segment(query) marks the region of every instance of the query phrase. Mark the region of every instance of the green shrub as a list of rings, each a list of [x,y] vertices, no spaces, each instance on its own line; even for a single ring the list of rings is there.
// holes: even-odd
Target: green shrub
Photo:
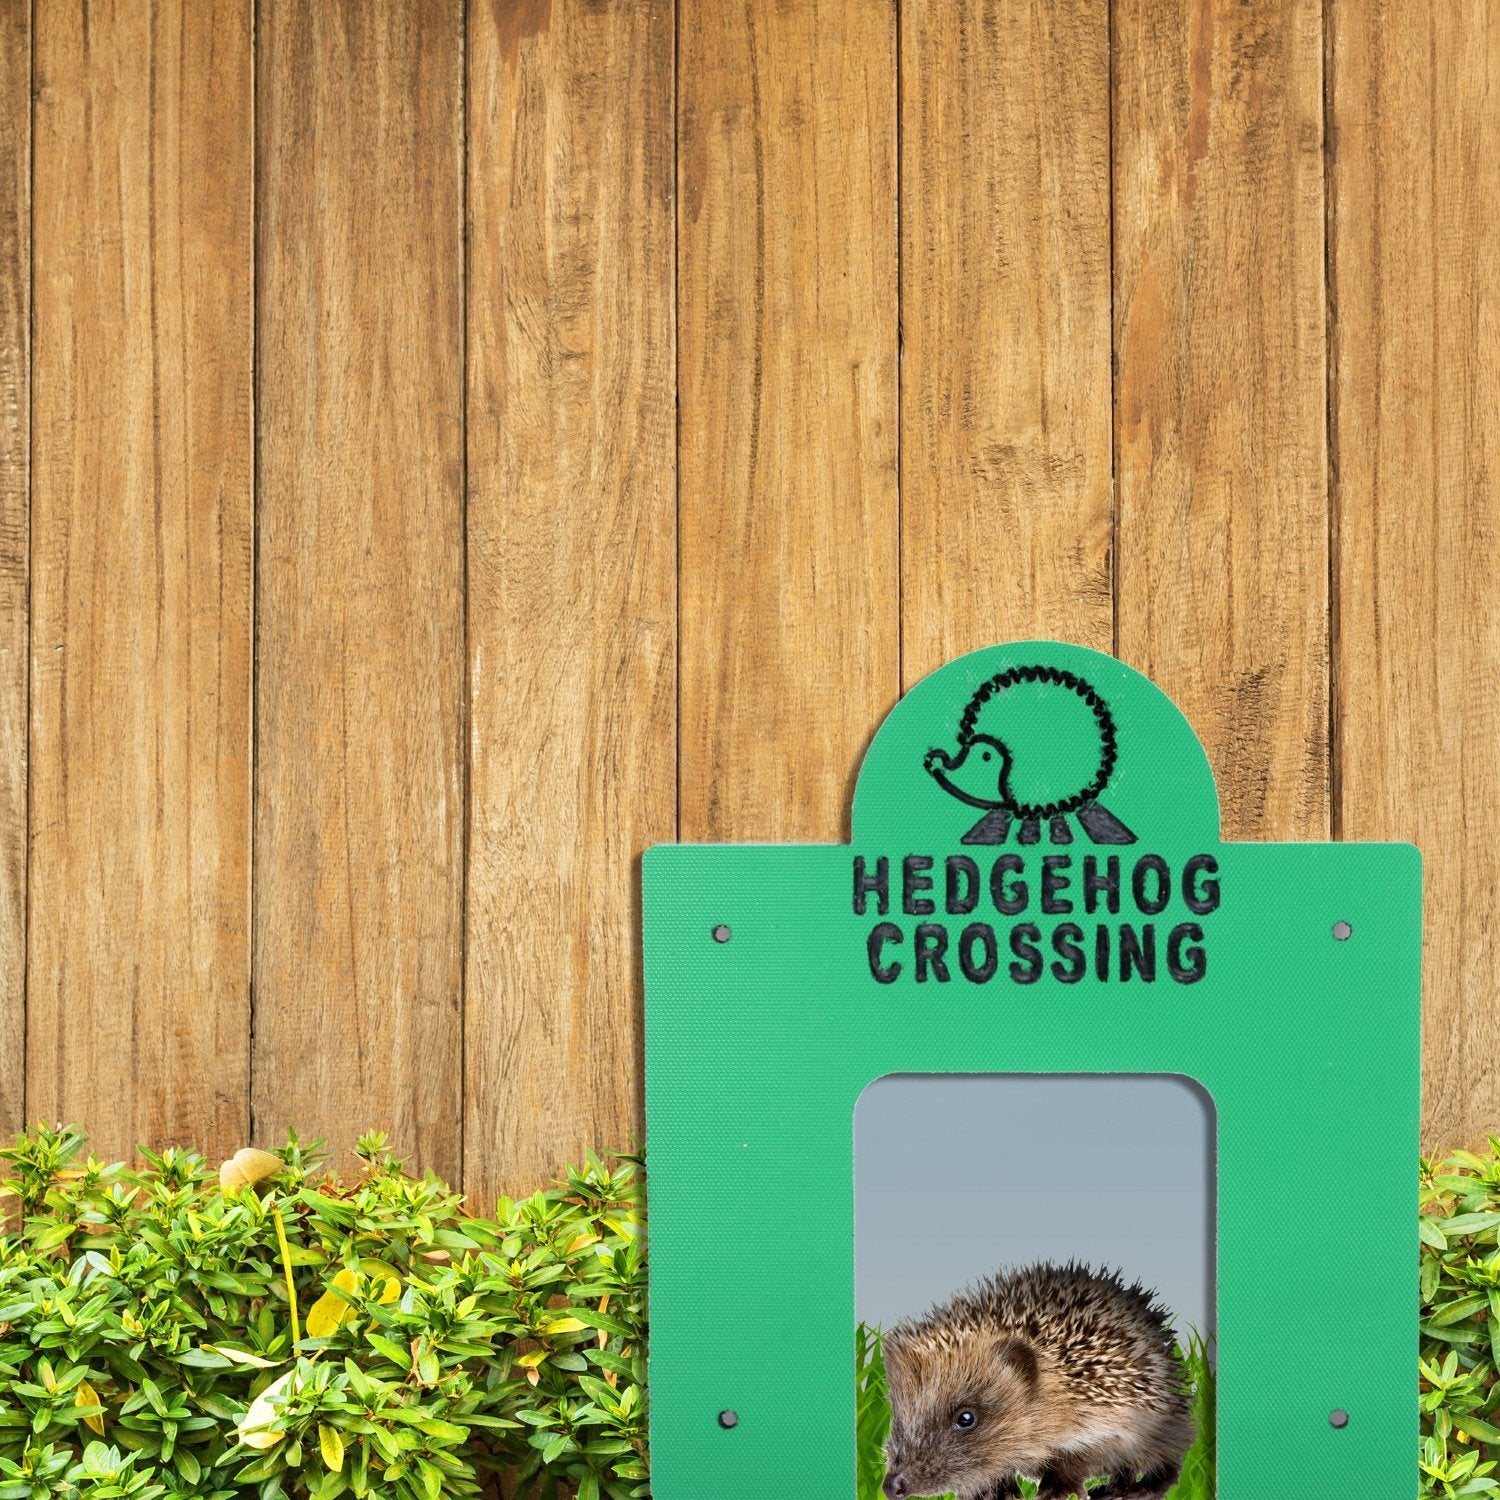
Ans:
[[[1438,1500],[1485,1494],[1498,1488],[1492,1474],[1500,1458],[1497,1370],[1500,1361],[1500,1140],[1490,1137],[1487,1157],[1460,1151],[1441,1162],[1422,1159],[1420,1171],[1420,1324],[1421,1495]]]
[[[222,1185],[200,1156],[177,1149],[144,1156],[140,1171],[80,1158],[84,1140],[76,1132],[35,1128],[0,1155],[8,1166],[9,1232],[0,1236],[0,1500],[187,1497],[331,1500],[343,1495],[419,1500],[496,1494],[503,1474],[506,1495],[626,1500],[646,1494],[645,1275],[636,1157],[590,1161],[553,1190],[499,1203],[493,1220],[465,1215],[461,1198],[433,1176],[408,1176],[376,1135],[359,1143],[364,1172],[346,1183],[318,1170],[315,1152],[292,1137],[279,1153],[240,1153]]]
[[[297,1142],[251,1161],[225,1188],[198,1155],[176,1149],[144,1154],[141,1170],[84,1159],[79,1133],[36,1127],[0,1153],[0,1378],[0,1500],[187,1500],[332,1500],[342,1495],[418,1500],[498,1494],[497,1475],[511,1499],[637,1500],[647,1494],[644,1217],[638,1156],[589,1161],[556,1186],[476,1218],[437,1177],[407,1175],[377,1135],[360,1142],[364,1172],[348,1183],[319,1171],[316,1147]],[[1420,1163],[1421,1317],[1421,1496],[1453,1500],[1500,1490],[1500,1217],[1500,1138],[1485,1157],[1466,1152]],[[856,1336],[859,1500],[878,1500],[889,1411],[878,1333],[861,1328]],[[1174,1497],[1193,1500],[1213,1494],[1213,1375],[1200,1340],[1185,1348],[1200,1434]]]

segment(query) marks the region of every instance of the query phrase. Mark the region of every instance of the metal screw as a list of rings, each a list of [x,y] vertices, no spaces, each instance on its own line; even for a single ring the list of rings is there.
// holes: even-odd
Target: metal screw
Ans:
[[[1339,920],[1332,926],[1332,936],[1339,941],[1346,941],[1352,936],[1352,927],[1347,921]]]
[[[718,1424],[725,1429],[734,1429],[738,1424],[738,1414],[733,1410],[728,1409],[720,1411],[718,1415]]]
[[[730,927],[724,924],[717,924],[712,931],[712,936],[714,941],[721,944],[727,943],[731,939],[732,931]]]
[[[1329,1413],[1329,1423],[1336,1429],[1343,1429],[1348,1425],[1349,1416],[1346,1410],[1336,1409]]]

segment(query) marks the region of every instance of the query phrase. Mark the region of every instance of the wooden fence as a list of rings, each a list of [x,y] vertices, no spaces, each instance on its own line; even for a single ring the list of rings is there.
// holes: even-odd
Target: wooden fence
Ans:
[[[85,1121],[103,1154],[182,1139],[217,1154],[295,1126],[344,1146],[367,1125],[479,1193],[532,1186],[587,1145],[623,1145],[640,1126],[638,852],[654,840],[837,840],[861,748],[903,687],[956,652],[1001,639],[1051,635],[1114,651],[1172,693],[1208,743],[1231,838],[1415,839],[1427,856],[1426,1127],[1434,1145],[1500,1127],[1500,858],[1500,6],[1441,0],[621,0],[0,0],[0,1128],[37,1115]]]

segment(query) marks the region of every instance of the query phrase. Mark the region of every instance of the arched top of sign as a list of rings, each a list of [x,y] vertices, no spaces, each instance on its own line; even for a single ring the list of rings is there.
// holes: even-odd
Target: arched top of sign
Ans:
[[[1177,706],[1149,679],[1105,653],[1054,641],[1025,641],[983,648],[955,659],[923,678],[897,703],[876,733],[860,769],[852,809],[853,843],[866,845],[911,842],[987,847],[1029,845],[1127,846],[1212,845],[1219,840],[1219,808],[1215,779],[1200,741]]]

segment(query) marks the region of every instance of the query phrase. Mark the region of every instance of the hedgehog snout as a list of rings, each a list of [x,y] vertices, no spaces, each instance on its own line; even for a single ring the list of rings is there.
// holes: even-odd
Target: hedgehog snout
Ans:
[[[889,1500],[902,1500],[910,1494],[910,1485],[904,1470],[905,1454],[898,1433],[892,1432],[885,1448],[886,1474],[882,1484],[882,1491]]]

